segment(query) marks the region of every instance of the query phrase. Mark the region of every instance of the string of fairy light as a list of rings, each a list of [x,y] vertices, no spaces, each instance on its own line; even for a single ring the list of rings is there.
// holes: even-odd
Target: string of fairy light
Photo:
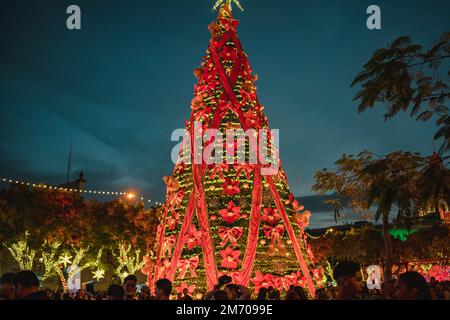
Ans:
[[[307,232],[305,230],[305,234],[306,234],[308,238],[315,240],[317,240],[325,237],[330,233],[334,231],[334,229],[333,228],[329,228],[323,235],[317,236],[313,236]]]
[[[29,187],[42,189],[60,191],[75,193],[95,195],[111,195],[124,196],[129,200],[133,200],[137,199],[144,202],[149,203],[153,203],[156,205],[163,205],[163,203],[141,196],[139,196],[135,193],[130,191],[128,192],[123,192],[106,190],[102,190],[80,189],[67,187],[57,186],[52,185],[43,183],[35,183],[27,181],[16,179],[4,178],[0,178],[0,182],[13,184],[27,186]]]

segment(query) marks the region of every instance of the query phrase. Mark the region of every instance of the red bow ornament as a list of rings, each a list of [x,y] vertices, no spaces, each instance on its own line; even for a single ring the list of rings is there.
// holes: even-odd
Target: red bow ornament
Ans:
[[[199,259],[197,255],[188,259],[179,260],[177,267],[178,267],[179,271],[178,279],[184,279],[186,275],[187,272],[189,271],[192,277],[196,277],[197,275],[195,271],[195,270],[198,266]]]
[[[168,257],[169,256],[171,256],[173,247],[176,241],[176,237],[175,235],[171,235],[171,236],[166,237],[163,241],[161,252],[161,256],[164,257],[166,256],[166,252]]]
[[[274,256],[276,251],[277,250],[278,250],[281,256],[285,255],[285,246],[283,245],[281,237],[284,232],[284,227],[283,225],[279,225],[275,227],[264,225],[263,227],[263,231],[266,237],[271,238],[271,243],[269,246],[268,255],[270,256]]]
[[[220,227],[219,230],[219,236],[222,240],[220,244],[223,248],[225,246],[227,242],[231,242],[230,243],[233,247],[234,248],[238,246],[237,240],[238,241],[242,235],[243,231],[243,227],[236,227],[232,228]]]
[[[212,164],[209,166],[211,171],[210,172],[210,179],[214,179],[216,176],[217,175],[219,176],[221,180],[224,180],[223,172],[227,172],[229,168],[229,165],[227,164],[221,163],[223,164]]]
[[[242,174],[240,173],[244,173],[247,179],[251,179],[251,174],[254,168],[254,165],[250,164],[236,164],[235,163],[234,168],[236,172],[236,177],[238,177]]]

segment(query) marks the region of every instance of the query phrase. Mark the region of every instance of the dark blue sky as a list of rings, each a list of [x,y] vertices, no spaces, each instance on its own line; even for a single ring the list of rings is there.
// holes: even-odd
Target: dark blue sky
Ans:
[[[163,200],[165,189],[161,177],[171,173],[170,151],[174,144],[169,140],[172,130],[182,127],[189,114],[195,79],[191,71],[199,65],[207,47],[210,36],[206,26],[217,16],[211,11],[213,0],[118,1],[80,0],[1,1],[0,24],[0,176],[52,183],[64,183],[69,142],[73,139],[73,171],[84,170],[88,183],[87,187],[117,190],[135,188],[148,198]],[[399,36],[410,35],[416,42],[429,45],[449,28],[450,4],[448,0],[409,1],[405,0],[371,1],[241,0],[246,12],[233,11],[241,23],[238,31],[255,73],[259,75],[258,94],[268,116],[271,128],[280,128],[281,156],[293,192],[298,196],[310,194],[314,171],[331,166],[342,153],[357,153],[365,148],[381,154],[400,149],[415,151],[426,154],[432,151],[433,124],[418,123],[404,115],[385,123],[380,108],[357,116],[356,103],[351,100],[356,90],[348,86],[373,52]],[[70,31],[65,28],[66,6],[77,3],[82,9],[82,31]],[[369,31],[366,27],[366,7],[375,3],[382,8],[382,31]]]

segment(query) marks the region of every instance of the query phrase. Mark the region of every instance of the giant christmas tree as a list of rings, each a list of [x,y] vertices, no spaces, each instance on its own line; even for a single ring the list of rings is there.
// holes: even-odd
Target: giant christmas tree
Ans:
[[[301,206],[290,192],[286,176],[278,157],[278,150],[271,145],[272,137],[268,134],[268,144],[259,151],[256,161],[248,161],[250,152],[259,150],[260,133],[257,129],[268,129],[268,121],[257,98],[255,83],[257,77],[252,74],[247,56],[242,49],[236,30],[239,22],[232,18],[230,0],[219,9],[218,19],[210,24],[209,29],[212,35],[206,55],[200,67],[194,71],[199,83],[194,86],[194,97],[191,104],[191,115],[185,126],[186,132],[192,140],[185,138],[172,176],[166,178],[167,194],[163,220],[157,231],[155,268],[149,275],[149,283],[152,287],[157,279],[166,278],[174,281],[175,285],[202,292],[212,289],[221,274],[229,274],[235,283],[251,286],[256,292],[262,287],[272,286],[285,291],[292,284],[306,287],[314,297],[315,283],[321,276],[314,267],[314,258],[308,246],[303,228],[307,225],[310,213]],[[221,162],[208,163],[200,155],[200,163],[193,158],[213,145],[216,150],[210,153]],[[220,134],[232,129],[237,133],[233,140],[223,138]],[[268,175],[261,170],[271,164],[277,164],[277,170]],[[209,129],[217,129],[219,134],[207,136],[205,132]],[[270,160],[262,163],[259,156],[263,151]],[[239,156],[245,158],[247,162],[236,161]],[[231,159],[228,152],[233,151]]]

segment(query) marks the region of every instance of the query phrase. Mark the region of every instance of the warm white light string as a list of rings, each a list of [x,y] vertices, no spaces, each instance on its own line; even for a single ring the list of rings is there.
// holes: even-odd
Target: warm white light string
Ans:
[[[30,186],[34,188],[39,188],[51,190],[55,190],[68,192],[79,193],[91,194],[100,195],[117,195],[124,196],[131,200],[137,197],[133,192],[127,192],[107,191],[99,190],[81,189],[62,187],[53,186],[48,184],[27,182],[16,179],[0,178],[0,182],[17,184],[19,185]],[[145,197],[138,197],[142,201],[149,203],[154,203],[157,205],[163,205],[163,203],[144,198]]]

